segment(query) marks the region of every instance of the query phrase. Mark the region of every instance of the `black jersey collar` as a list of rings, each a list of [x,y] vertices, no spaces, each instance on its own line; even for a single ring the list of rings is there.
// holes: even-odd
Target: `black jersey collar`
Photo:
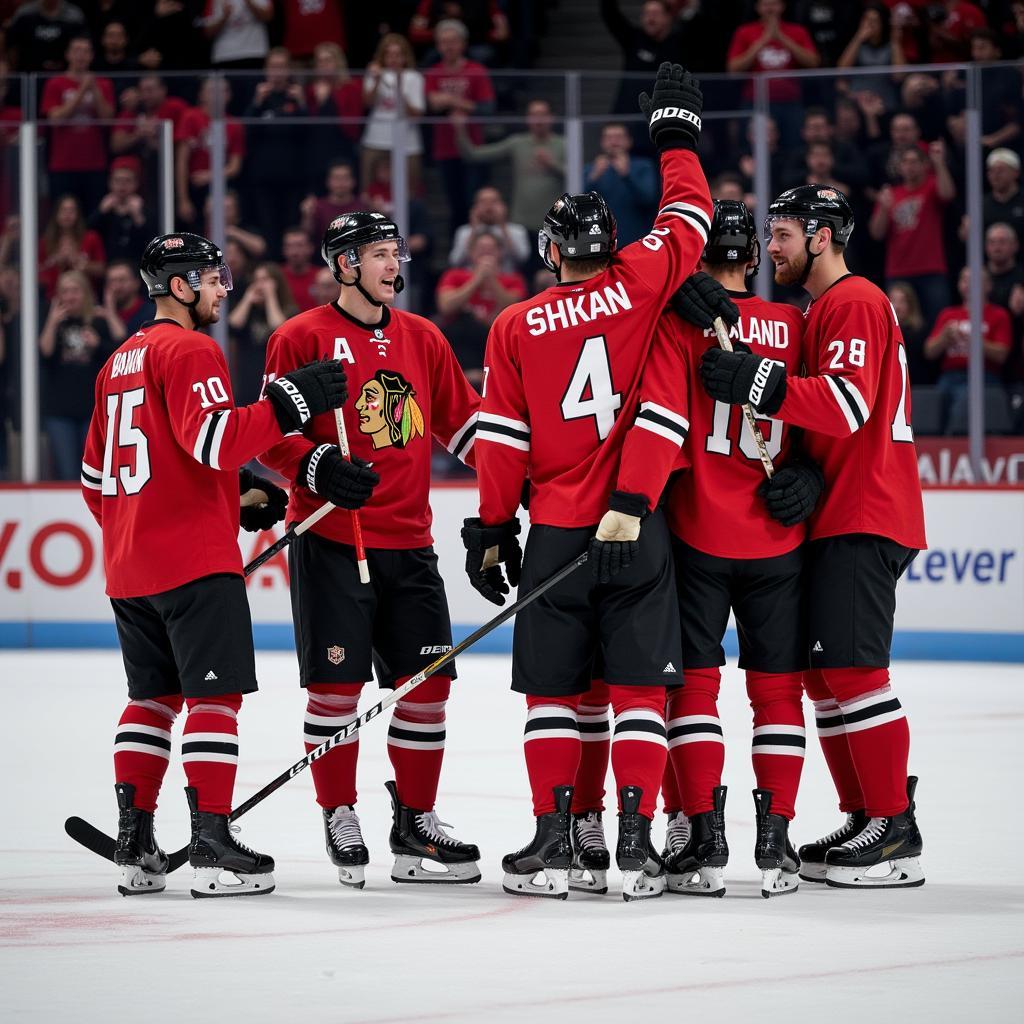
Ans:
[[[356,318],[343,309],[335,299],[329,304],[340,315],[355,325],[371,334],[377,330],[382,330],[386,328],[390,322],[391,316],[391,311],[389,307],[385,305],[381,307],[382,311],[382,316],[380,321],[375,324],[368,324],[361,321]]]
[[[146,321],[140,325],[139,330],[143,330],[155,326],[163,324],[167,324],[181,327],[182,325],[177,321],[168,317],[162,317]]]
[[[731,298],[738,298],[743,299],[755,297],[754,293],[747,289],[737,291],[726,289],[726,294]]]

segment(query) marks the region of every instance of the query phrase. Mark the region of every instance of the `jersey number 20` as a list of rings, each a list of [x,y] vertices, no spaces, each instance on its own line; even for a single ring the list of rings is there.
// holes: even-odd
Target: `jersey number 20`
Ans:
[[[590,417],[594,419],[599,440],[603,441],[609,434],[614,424],[617,410],[621,407],[622,395],[614,391],[605,337],[600,335],[585,339],[575,367],[561,402],[561,412],[566,421]]]
[[[102,477],[102,496],[115,497],[120,492],[129,495],[138,494],[150,478],[151,472],[147,437],[143,431],[133,423],[134,411],[145,403],[145,388],[138,388],[118,394],[109,394],[106,399],[106,435]],[[134,450],[134,470],[131,464],[132,460],[129,453]]]

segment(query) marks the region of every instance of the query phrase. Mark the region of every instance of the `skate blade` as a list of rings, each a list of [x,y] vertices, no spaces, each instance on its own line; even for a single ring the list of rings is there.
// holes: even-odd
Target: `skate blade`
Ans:
[[[519,874],[505,873],[503,879],[503,890],[509,895],[559,899],[564,900],[568,898],[569,884],[569,869],[565,868],[559,869],[549,868],[532,874]]]
[[[352,866],[338,866],[338,875],[340,884],[345,887],[360,890],[364,888],[365,883],[364,870],[364,866],[360,865]]]
[[[120,882],[117,887],[118,892],[123,896],[145,895],[154,894],[164,891],[166,887],[166,875],[147,872],[142,865],[122,865]]]
[[[667,882],[664,873],[652,877],[641,870],[622,870],[622,895],[624,901],[630,902],[659,897],[666,891]]]
[[[830,887],[854,889],[874,889],[905,888],[922,886],[925,882],[925,877],[919,863],[919,858],[915,857],[899,858],[866,868],[827,865],[825,883]]]
[[[667,877],[667,888],[669,892],[685,895],[704,897],[719,898],[723,897],[726,891],[723,878],[724,874],[724,869],[720,867],[702,867],[695,872],[689,873],[669,873]]]
[[[481,881],[481,873],[477,862],[473,861],[461,863],[446,864],[426,858],[403,855],[396,855],[391,877],[395,883],[434,884],[472,884]]]
[[[797,880],[799,876],[794,872],[788,872],[780,868],[762,869],[762,881],[761,894],[764,899],[797,891],[799,884]]]
[[[195,868],[191,892],[193,898],[227,898],[239,896],[262,895],[271,893],[275,887],[273,873],[257,874],[234,873],[220,868]]]
[[[826,867],[824,863],[818,863],[802,861],[799,871],[799,876],[803,881],[820,884],[825,883],[826,877]]]
[[[569,872],[569,889],[573,891],[585,892],[595,895],[604,895],[608,892],[607,875],[606,870],[573,867]]]

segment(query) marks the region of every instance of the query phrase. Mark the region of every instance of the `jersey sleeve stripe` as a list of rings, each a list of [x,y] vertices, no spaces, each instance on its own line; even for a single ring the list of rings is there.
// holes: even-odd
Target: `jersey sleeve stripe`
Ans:
[[[699,207],[689,203],[677,202],[662,208],[657,216],[669,215],[678,216],[689,222],[698,232],[706,245],[710,229],[710,220],[707,212]]]
[[[638,428],[647,430],[664,438],[677,447],[681,447],[685,440],[686,432],[671,424],[639,414],[634,425]]]
[[[684,438],[689,429],[689,423],[685,417],[667,408],[652,402],[642,402],[640,408],[640,415],[648,415],[651,419],[666,421],[670,424],[675,424],[683,433]]]
[[[526,423],[494,414],[479,412],[475,435],[478,440],[485,440],[506,445],[522,451],[530,451],[530,428]]]
[[[530,426],[525,422],[491,413],[486,413],[481,410],[478,414],[478,427],[485,424],[496,426],[503,426],[528,435],[530,432]]]
[[[83,462],[81,472],[81,485],[89,489],[98,490],[102,490],[102,478],[100,472],[90,467],[87,463]]]
[[[83,461],[81,467],[82,475],[88,476],[98,482],[102,480],[102,474],[100,470],[93,467]]]
[[[837,376],[836,380],[840,387],[848,396],[852,398],[858,409],[860,416],[861,424],[866,423],[870,415],[870,410],[861,393],[854,383],[847,378]]]
[[[212,431],[212,439],[209,464],[214,469],[220,469],[219,458],[221,444],[226,431],[230,414],[230,410],[225,410],[218,414],[218,419]]]
[[[100,491],[102,490],[102,484],[99,482],[95,482],[82,474],[80,483],[84,488]]]
[[[475,411],[466,422],[452,437],[447,450],[465,463],[465,458],[472,446],[475,438],[477,423],[477,414]]]
[[[831,375],[825,375],[825,379],[833,393],[835,399],[848,424],[851,433],[856,432],[863,424],[863,420],[860,416],[860,412],[852,398],[840,389],[837,378]]]

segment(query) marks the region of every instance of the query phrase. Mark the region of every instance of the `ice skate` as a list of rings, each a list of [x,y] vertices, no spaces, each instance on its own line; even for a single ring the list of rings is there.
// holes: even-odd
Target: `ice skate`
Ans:
[[[134,807],[135,786],[128,783],[117,783],[115,789],[119,810],[118,835],[114,861],[120,869],[119,893],[124,896],[159,893],[165,889],[168,858],[158,845],[155,838],[152,813]]]
[[[826,855],[826,884],[833,887],[869,889],[917,887],[924,884],[925,879],[919,860],[924,845],[916,821],[914,796],[918,779],[910,776],[907,782],[908,808],[893,817],[871,817],[863,829],[840,846],[831,848]]]
[[[780,814],[771,814],[772,792],[764,789],[753,789],[756,817],[755,863],[762,872],[761,894],[765,898],[796,891],[798,886],[799,859],[788,838],[788,820]]]
[[[689,820],[682,811],[675,811],[667,815],[665,840],[662,858],[667,865],[671,858],[685,847],[691,832]]]
[[[802,880],[817,883],[825,883],[825,857],[829,850],[840,845],[860,832],[867,823],[868,819],[863,809],[847,813],[846,822],[838,829],[812,843],[802,845],[799,849],[798,854],[800,865],[799,875]]]
[[[589,811],[584,814],[572,814],[571,837],[573,857],[569,875],[569,888],[574,891],[586,892],[597,895],[607,894],[607,874],[610,863],[610,857],[605,840],[601,811]]]
[[[385,784],[392,798],[393,824],[389,838],[391,851],[396,856],[391,876],[393,881],[402,883],[455,884],[470,884],[480,881],[479,852],[477,845],[462,843],[443,830],[452,826],[440,821],[435,813],[412,809],[399,802],[396,783],[391,781]]]
[[[725,836],[724,815],[727,786],[714,787],[712,795],[713,810],[695,815],[688,822],[689,834],[682,848],[672,856],[666,864],[669,890],[680,894],[710,897],[721,897],[725,895],[724,868],[728,862],[729,852]]]
[[[275,864],[272,857],[254,851],[236,841],[232,833],[238,828],[229,824],[228,815],[199,811],[197,791],[193,786],[185,788],[191,815],[192,838],[189,848],[189,861],[194,870],[191,893],[194,898],[211,898],[269,894],[275,887],[273,872]]]
[[[344,886],[361,890],[365,885],[364,870],[370,859],[361,833],[359,818],[351,805],[341,805],[332,809],[323,808],[323,815],[327,852],[332,862],[338,869],[339,882]]]
[[[628,902],[658,897],[666,890],[666,878],[664,865],[651,840],[651,820],[638,812],[642,791],[639,787],[627,786],[620,790],[621,811],[619,815],[619,831],[616,852],[617,864],[622,874],[623,899]]]
[[[527,846],[516,852],[506,855],[502,861],[504,891],[512,895],[567,899],[569,889],[569,873],[573,854],[570,833],[571,826],[569,809],[571,805],[572,786],[554,787],[555,811],[537,816],[535,837]]]

